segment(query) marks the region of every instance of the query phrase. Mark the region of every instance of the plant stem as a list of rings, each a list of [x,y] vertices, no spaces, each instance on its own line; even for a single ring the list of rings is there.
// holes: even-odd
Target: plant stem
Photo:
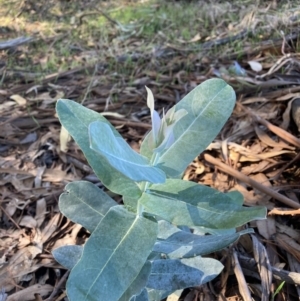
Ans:
[[[142,215],[144,210],[144,206],[140,204],[139,200],[138,202],[137,209],[137,214],[140,218]]]
[[[156,165],[160,157],[160,153],[158,153],[154,152],[152,155],[150,162],[153,166]]]
[[[160,156],[160,153],[153,152],[150,162],[153,166],[157,163]],[[141,189],[142,193],[145,193],[148,188],[150,184],[150,182],[145,181],[141,183]],[[144,210],[144,208],[138,201],[137,210],[137,214],[141,217]]]

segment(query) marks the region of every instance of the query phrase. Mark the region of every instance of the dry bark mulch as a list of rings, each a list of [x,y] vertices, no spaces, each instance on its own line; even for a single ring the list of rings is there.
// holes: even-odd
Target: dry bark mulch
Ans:
[[[145,85],[152,89],[159,111],[166,110],[175,104],[192,89],[207,79],[218,76],[234,87],[237,94],[236,106],[232,115],[220,133],[201,155],[197,157],[186,170],[184,178],[224,191],[237,190],[244,194],[246,206],[266,206],[268,210],[267,220],[249,223],[255,230],[255,235],[245,235],[234,245],[213,255],[221,260],[225,266],[223,273],[209,284],[196,288],[185,290],[180,300],[268,300],[283,280],[285,284],[274,300],[297,300],[300,296],[300,232],[299,227],[300,201],[300,79],[299,27],[296,23],[291,33],[277,40],[266,40],[251,48],[247,44],[238,55],[232,52],[225,53],[217,58],[207,52],[207,47],[217,47],[220,39],[206,45],[201,52],[190,51],[171,44],[144,53],[130,52],[116,58],[116,70],[112,74],[104,61],[48,75],[37,83],[35,79],[41,75],[19,70],[2,70],[2,86],[0,90],[0,257],[0,285],[2,289],[0,300],[66,300],[65,283],[68,273],[52,258],[51,251],[60,246],[68,244],[83,244],[90,235],[79,225],[75,225],[61,215],[58,209],[58,198],[68,182],[85,179],[101,186],[76,144],[60,134],[62,129],[55,113],[55,103],[58,98],[67,98],[79,101],[87,107],[105,115],[134,149],[138,150],[141,140],[150,128],[150,119],[146,101]],[[121,72],[128,67],[128,56],[136,64],[130,76]]]

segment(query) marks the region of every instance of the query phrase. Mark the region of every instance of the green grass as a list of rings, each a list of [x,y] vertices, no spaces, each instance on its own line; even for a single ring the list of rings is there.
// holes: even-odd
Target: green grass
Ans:
[[[209,51],[205,51],[206,56],[217,57],[225,53],[242,53],[246,42],[254,47],[264,39],[269,39],[280,36],[281,30],[288,34],[290,30],[287,17],[300,10],[295,2],[289,1],[274,9],[270,8],[267,13],[263,11],[267,4],[256,7],[252,1],[246,1],[238,0],[231,3],[220,1],[203,2],[193,1],[189,3],[183,2],[150,0],[143,3],[131,3],[119,1],[108,1],[97,4],[114,22],[105,17],[96,7],[89,6],[79,1],[59,2],[52,0],[42,1],[29,7],[24,6],[20,11],[19,2],[8,2],[0,0],[0,26],[10,26],[14,31],[10,34],[0,36],[3,40],[23,35],[35,36],[39,41],[19,47],[19,52],[10,55],[7,51],[0,51],[0,58],[8,62],[8,68],[18,68],[38,72],[42,71],[47,74],[84,65],[91,65],[98,61],[107,63],[109,72],[117,71],[131,76],[137,63],[130,60],[117,64],[116,57],[129,53],[144,53],[148,56],[154,48],[168,44],[197,53],[201,50],[201,43],[221,37],[227,34],[233,35],[243,29],[238,26],[253,11],[252,20],[246,27],[250,27],[255,22],[260,25],[254,28],[254,35],[222,46],[212,47]],[[187,72],[194,70],[191,62],[187,62],[184,67]],[[268,31],[259,29],[271,23]],[[195,37],[199,37],[198,41],[190,41]],[[86,15],[79,20],[82,13]],[[34,6],[39,7],[34,11]]]

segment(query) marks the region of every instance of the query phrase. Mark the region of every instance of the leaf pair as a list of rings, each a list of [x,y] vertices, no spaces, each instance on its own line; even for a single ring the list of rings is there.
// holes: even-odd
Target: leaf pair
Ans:
[[[73,261],[74,266],[70,266],[69,256],[76,254],[75,258],[83,257],[77,264],[73,270],[67,287],[69,296],[76,300],[117,300],[121,301],[136,300],[140,300],[144,301],[149,300],[153,301],[158,300],[157,295],[167,293],[167,295],[176,290],[203,284],[213,279],[220,273],[223,268],[222,264],[215,259],[197,257],[182,259],[160,259],[152,261],[146,261],[127,289],[123,286],[124,282],[128,282],[128,278],[132,276],[130,269],[128,274],[128,271],[122,267],[118,274],[120,279],[126,279],[116,286],[116,282],[111,280],[115,275],[107,274],[104,268],[100,269],[99,264],[92,269],[87,265],[82,266],[81,262],[84,262],[84,257],[91,245],[86,245],[85,248],[76,246],[67,246],[56,249],[53,254],[57,261],[69,268],[73,268],[76,263]],[[90,286],[81,288],[83,283],[87,284],[85,276],[89,277]],[[88,292],[84,295],[78,288]],[[103,282],[104,275],[109,282]],[[107,266],[114,265],[108,261]],[[77,283],[80,279],[82,284]],[[86,271],[87,268],[93,271]],[[102,257],[100,253],[97,257]],[[108,295],[110,299],[105,299]],[[106,284],[103,288],[102,284]]]
[[[152,183],[163,183],[165,178],[164,172],[167,177],[177,177],[181,175],[192,160],[205,149],[218,133],[230,115],[235,103],[235,94],[232,88],[220,79],[211,79],[198,86],[187,95],[160,120],[158,115],[154,108],[153,94],[148,91],[148,105],[151,110],[153,129],[146,137],[141,146],[141,156],[129,149],[125,141],[109,122],[101,115],[69,100],[58,100],[57,105],[57,111],[60,121],[81,148],[86,158],[98,177],[107,188],[116,193],[128,197],[137,199],[141,193],[137,181],[148,181]],[[154,166],[150,162],[158,151],[162,152]],[[146,172],[141,172],[140,167]],[[151,144],[151,140],[156,142]]]

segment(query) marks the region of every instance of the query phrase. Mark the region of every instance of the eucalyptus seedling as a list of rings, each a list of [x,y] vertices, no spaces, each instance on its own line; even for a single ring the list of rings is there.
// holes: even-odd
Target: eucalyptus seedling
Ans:
[[[83,181],[69,183],[59,200],[59,208],[66,217],[86,228],[92,234],[84,246],[65,246],[52,251],[56,260],[71,270],[67,284],[67,293],[70,301],[134,301],[148,301],[161,300],[176,290],[200,285],[214,279],[224,267],[218,260],[201,256],[223,248],[237,240],[241,234],[250,233],[251,228],[237,233],[235,228],[255,219],[264,219],[267,211],[261,207],[244,208],[242,195],[238,192],[223,193],[203,185],[181,179],[185,170],[195,157],[201,153],[217,135],[231,114],[235,103],[235,94],[232,88],[220,79],[210,79],[198,86],[160,118],[154,107],[154,98],[150,89],[146,88],[148,93],[147,104],[150,109],[152,124],[152,129],[147,135],[141,145],[140,154],[132,149],[105,117],[70,100],[58,100],[56,109],[61,123],[79,145],[98,178],[107,189],[122,196],[124,205],[119,205],[106,193],[91,183]]]

